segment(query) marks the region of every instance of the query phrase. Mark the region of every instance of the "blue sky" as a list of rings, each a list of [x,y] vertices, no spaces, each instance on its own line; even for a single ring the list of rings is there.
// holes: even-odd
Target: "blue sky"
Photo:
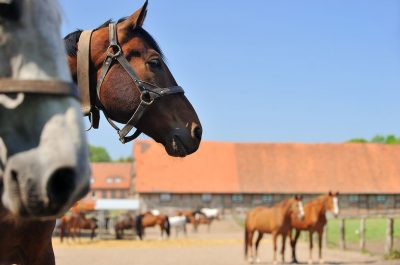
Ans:
[[[204,1],[150,0],[144,28],[153,35],[165,53],[171,71],[180,85],[185,88],[187,96],[197,111],[204,129],[203,139],[217,141],[272,142],[342,142],[350,138],[359,137],[371,138],[375,134],[400,134],[400,2],[395,0],[289,1],[256,0],[252,1]],[[111,18],[116,19],[132,14],[144,2],[131,0],[105,1],[60,0],[64,18],[62,29],[63,36],[77,28],[91,29]],[[93,130],[87,133],[90,144],[105,146],[113,158],[131,154],[132,144],[121,145],[115,133],[103,118],[100,130]]]

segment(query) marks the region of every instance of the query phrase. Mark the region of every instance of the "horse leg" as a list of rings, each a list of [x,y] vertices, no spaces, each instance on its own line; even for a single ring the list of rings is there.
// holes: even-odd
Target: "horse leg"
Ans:
[[[276,244],[277,242],[277,234],[275,231],[273,234],[272,232],[273,241],[272,239],[273,243],[273,264],[277,264],[276,256],[277,248]]]
[[[310,231],[309,234],[309,255],[308,264],[312,264],[313,263],[312,256],[313,240],[313,231]]]
[[[319,262],[320,264],[324,264],[324,261],[322,257],[322,241],[323,233],[323,229],[319,231],[318,231],[319,251]]]
[[[262,232],[258,232],[258,236],[256,240],[255,247],[255,262],[258,263],[261,261],[258,254],[258,249],[260,242],[263,237],[263,233]]]
[[[252,263],[254,259],[253,244],[253,237],[254,231],[250,230],[249,232],[248,230],[247,246],[249,250],[250,253],[248,261],[251,263]]]
[[[287,234],[283,233],[282,236],[282,243],[281,250],[282,264],[286,263],[285,262],[285,250],[286,242]]]
[[[300,230],[297,230],[296,228],[294,238],[292,238],[292,235],[290,240],[292,252],[292,263],[298,263],[296,255],[296,246],[298,239],[300,235]]]

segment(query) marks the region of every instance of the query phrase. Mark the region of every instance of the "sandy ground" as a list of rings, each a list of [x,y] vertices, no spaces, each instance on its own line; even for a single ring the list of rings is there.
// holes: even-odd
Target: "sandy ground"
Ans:
[[[101,240],[97,239],[91,242],[87,239],[83,239],[79,242],[60,243],[58,238],[54,239],[56,261],[57,265],[76,265],[85,264],[108,265],[112,264],[125,265],[202,265],[206,264],[215,265],[236,265],[249,264],[244,260],[243,251],[243,231],[232,219],[213,222],[209,233],[204,225],[195,234],[190,226],[187,237],[181,234],[177,238],[174,230],[169,240],[161,240],[158,229],[146,229],[146,239],[141,242],[130,238],[122,240]],[[372,256],[356,252],[325,249],[323,251],[325,264],[400,264],[400,261],[385,262],[378,256]],[[261,243],[260,250],[261,264],[272,264],[272,246],[270,237],[265,237]],[[298,260],[306,264],[308,256],[308,248],[303,242],[298,245]],[[286,260],[290,261],[290,249],[287,245]],[[314,262],[317,263],[316,254],[316,248]]]

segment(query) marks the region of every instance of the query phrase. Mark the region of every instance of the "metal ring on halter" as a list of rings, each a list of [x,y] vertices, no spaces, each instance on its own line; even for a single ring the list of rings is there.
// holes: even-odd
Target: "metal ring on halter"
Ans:
[[[154,102],[154,98],[153,97],[150,101],[146,101],[144,98],[144,96],[150,94],[147,92],[145,93],[141,93],[140,97],[141,101],[142,102],[146,105],[150,105]]]
[[[121,55],[122,51],[120,46],[118,45],[111,45],[107,48],[112,50],[112,52],[109,52],[109,56],[112,58],[115,58]]]

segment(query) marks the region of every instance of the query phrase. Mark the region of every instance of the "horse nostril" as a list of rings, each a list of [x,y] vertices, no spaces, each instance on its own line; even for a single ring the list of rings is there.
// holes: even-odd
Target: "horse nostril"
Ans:
[[[50,204],[51,210],[57,211],[64,206],[64,205],[68,200],[70,196],[73,192],[75,188],[75,180],[76,176],[75,171],[71,168],[66,167],[64,168],[60,168],[53,172],[48,181],[47,186],[47,192]]]
[[[197,126],[193,128],[193,137],[199,141],[201,140],[202,134],[202,130],[201,126]]]

